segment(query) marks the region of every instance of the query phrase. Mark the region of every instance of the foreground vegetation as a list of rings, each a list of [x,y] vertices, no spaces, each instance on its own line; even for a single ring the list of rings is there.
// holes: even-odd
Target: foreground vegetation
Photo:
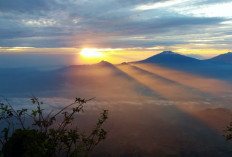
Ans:
[[[83,108],[86,103],[93,99],[85,100],[77,97],[73,103],[59,110],[57,113],[53,114],[51,112],[47,114],[44,113],[44,109],[42,108],[43,102],[40,102],[37,97],[33,96],[31,99],[33,105],[35,105],[35,110],[29,110],[24,108],[17,110],[9,103],[7,99],[0,103],[0,122],[4,123],[4,127],[0,134],[0,146],[1,150],[0,153],[0,157],[46,157],[55,157],[64,156],[69,157],[84,156],[88,156],[91,151],[102,141],[106,138],[107,132],[103,127],[103,123],[104,124],[108,117],[108,111],[104,109],[92,130],[89,134],[79,131],[78,128],[70,127],[73,123],[76,115],[79,113],[84,111]],[[58,120],[61,116],[62,120]],[[75,120],[75,124],[77,123]]]

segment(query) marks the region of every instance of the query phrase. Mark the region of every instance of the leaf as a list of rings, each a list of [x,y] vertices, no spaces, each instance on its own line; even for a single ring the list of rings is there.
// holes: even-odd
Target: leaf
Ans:
[[[31,98],[32,104],[35,104],[36,102],[37,101],[33,98]]]

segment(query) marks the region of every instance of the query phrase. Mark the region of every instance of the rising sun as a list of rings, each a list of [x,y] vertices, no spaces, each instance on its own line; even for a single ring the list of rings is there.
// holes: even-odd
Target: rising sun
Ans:
[[[91,49],[85,48],[83,49],[82,49],[80,53],[83,57],[90,58],[97,58],[105,56],[104,55],[101,51],[100,53],[98,49]]]

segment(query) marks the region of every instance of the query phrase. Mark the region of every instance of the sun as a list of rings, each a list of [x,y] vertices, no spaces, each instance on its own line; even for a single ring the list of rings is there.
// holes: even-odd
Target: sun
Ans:
[[[99,58],[104,56],[104,55],[101,51],[100,53],[98,49],[91,49],[85,48],[83,49],[82,49],[80,53],[81,55],[82,56],[88,58]]]

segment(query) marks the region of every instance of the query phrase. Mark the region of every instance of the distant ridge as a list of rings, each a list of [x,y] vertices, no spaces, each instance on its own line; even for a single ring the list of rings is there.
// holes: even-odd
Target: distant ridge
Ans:
[[[110,67],[114,65],[109,62],[102,60],[102,61],[94,65],[103,66],[109,66],[107,67],[111,66]]]
[[[228,63],[232,63],[232,52],[227,52],[229,53],[222,54],[217,56],[207,60],[210,60],[208,61],[222,62]]]
[[[188,64],[186,63],[200,62],[200,60],[190,57],[189,57],[182,55],[179,54],[171,51],[164,51],[158,54],[141,61],[139,61],[137,62],[144,63],[158,63],[163,64],[161,63],[168,64],[174,64],[178,63],[179,64],[184,63]]]
[[[75,65],[71,65],[57,70],[67,70],[80,68],[84,68],[97,67],[114,67],[114,65],[106,61],[101,61],[101,62],[93,64],[89,64]]]

